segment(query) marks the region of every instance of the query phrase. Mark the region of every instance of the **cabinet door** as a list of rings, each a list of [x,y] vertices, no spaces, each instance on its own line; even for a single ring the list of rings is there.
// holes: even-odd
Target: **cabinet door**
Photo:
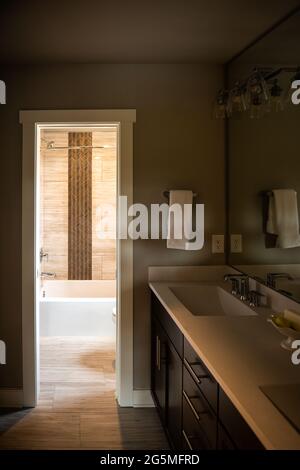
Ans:
[[[167,337],[159,322],[154,318],[152,318],[151,358],[152,384],[152,393],[162,421],[165,425],[166,421],[166,412],[167,390]]]
[[[234,444],[229,436],[221,424],[219,424],[218,427],[218,444],[217,449],[220,450],[235,450],[236,448],[234,445]]]
[[[182,447],[182,374],[182,361],[170,340],[169,339],[168,346],[167,375],[167,427],[170,440],[175,450],[180,450]]]
[[[219,391],[219,419],[223,426],[226,430],[237,449],[244,450],[260,450],[265,449],[261,443],[239,412],[235,407],[220,386]]]

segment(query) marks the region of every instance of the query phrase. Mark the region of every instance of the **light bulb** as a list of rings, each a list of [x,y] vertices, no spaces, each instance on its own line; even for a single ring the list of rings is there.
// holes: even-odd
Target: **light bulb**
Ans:
[[[217,119],[224,119],[226,118],[228,114],[227,113],[228,93],[227,91],[222,89],[218,92],[214,106],[214,117]]]
[[[270,98],[269,103],[267,107],[267,111],[271,111],[278,112],[282,111],[284,108],[284,101],[282,95],[283,89],[279,86],[278,81],[279,80],[275,79],[272,86],[270,90]]]
[[[238,112],[239,113],[243,111],[246,111],[247,107],[246,101],[243,88],[242,87],[239,83],[237,83],[234,88],[230,91],[228,99],[227,110],[229,116],[231,116],[234,112]]]

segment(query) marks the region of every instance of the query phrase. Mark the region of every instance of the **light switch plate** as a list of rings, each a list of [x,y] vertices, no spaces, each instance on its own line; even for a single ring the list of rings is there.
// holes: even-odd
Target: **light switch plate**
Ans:
[[[212,235],[212,253],[224,253],[224,235]]]
[[[241,253],[242,251],[242,235],[240,234],[231,234],[231,253]]]

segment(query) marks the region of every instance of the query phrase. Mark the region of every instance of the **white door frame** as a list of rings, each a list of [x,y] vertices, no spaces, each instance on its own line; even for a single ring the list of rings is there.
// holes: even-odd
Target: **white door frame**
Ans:
[[[36,141],[40,125],[72,125],[87,126],[111,124],[117,125],[119,129],[117,176],[117,194],[127,196],[128,206],[133,203],[133,125],[136,120],[136,110],[130,109],[122,110],[56,110],[34,111],[20,111],[20,122],[23,127],[23,139],[22,188],[22,320],[23,376],[23,406],[33,407],[37,405],[39,383],[38,372],[38,324],[36,298],[36,274],[38,266],[37,245],[37,213],[36,206],[38,150]],[[133,241],[129,238],[117,241],[117,309],[118,313],[117,330],[117,349],[116,364],[117,376],[116,395],[120,406],[133,406]],[[121,212],[117,204],[117,224],[120,229],[127,223],[124,216],[121,221]]]

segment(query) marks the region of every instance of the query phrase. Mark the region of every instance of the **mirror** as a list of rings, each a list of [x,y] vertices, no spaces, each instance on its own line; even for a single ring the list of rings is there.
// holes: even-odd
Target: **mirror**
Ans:
[[[265,283],[286,295],[300,302],[300,141],[300,107],[298,103],[300,96],[300,71],[300,12],[297,12],[266,35],[229,64],[227,69],[228,85],[227,99],[228,129],[228,219],[229,246],[228,263],[237,269]]]

